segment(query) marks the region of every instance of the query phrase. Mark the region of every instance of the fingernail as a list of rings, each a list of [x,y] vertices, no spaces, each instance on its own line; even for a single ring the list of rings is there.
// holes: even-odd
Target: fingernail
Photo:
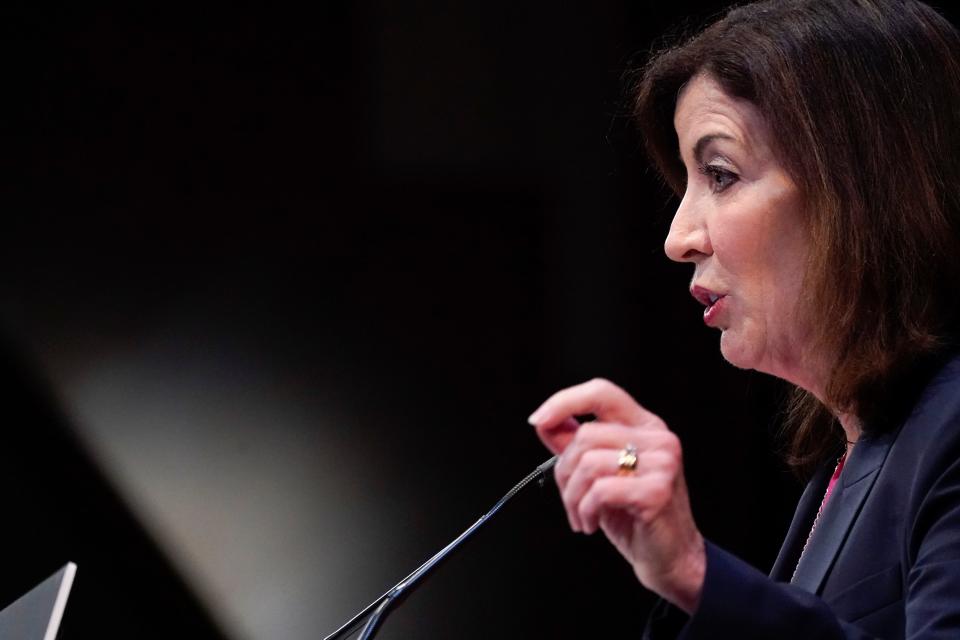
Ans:
[[[538,408],[536,411],[531,414],[528,418],[528,423],[534,426],[538,425],[539,423],[543,421],[545,417],[545,413],[542,408]]]

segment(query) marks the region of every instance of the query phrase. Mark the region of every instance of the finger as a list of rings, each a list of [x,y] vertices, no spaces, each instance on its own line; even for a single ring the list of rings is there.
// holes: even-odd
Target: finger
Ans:
[[[607,380],[597,378],[588,382],[559,391],[542,404],[528,419],[539,431],[548,430],[570,417],[581,415],[593,414],[601,421],[640,426],[648,425],[655,422],[662,423],[656,416],[642,407],[625,391]]]
[[[672,496],[675,475],[661,470],[630,477],[612,476],[602,477],[594,481],[579,503],[577,515],[584,533],[593,533],[598,529],[601,513],[610,510],[624,510],[635,519],[644,523],[650,523],[669,501]]]
[[[583,455],[562,493],[562,500],[565,506],[571,526],[576,531],[582,530],[583,524],[580,518],[580,502],[598,479],[613,477],[622,477],[619,462],[621,450],[607,449],[593,449]],[[636,477],[653,472],[673,472],[677,465],[671,454],[663,450],[649,450],[638,453],[636,465],[632,477]]]
[[[557,455],[563,453],[574,438],[581,425],[574,417],[569,417],[558,423],[543,427],[537,426],[536,431],[539,438],[544,445],[553,453]]]
[[[667,430],[640,429],[605,423],[591,422],[582,424],[560,457],[554,471],[557,484],[562,489],[584,453],[592,449],[622,449],[628,444],[632,444],[640,451],[657,448],[665,448],[673,451],[677,449],[672,442],[677,437]]]

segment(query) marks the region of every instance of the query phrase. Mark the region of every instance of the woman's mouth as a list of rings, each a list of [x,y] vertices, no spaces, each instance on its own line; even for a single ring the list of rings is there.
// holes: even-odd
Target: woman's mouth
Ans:
[[[716,326],[718,316],[722,311],[725,305],[725,296],[718,296],[710,303],[708,305],[704,311],[703,317],[705,325],[713,327]]]
[[[719,314],[722,312],[725,306],[725,295],[721,294],[700,286],[693,286],[691,289],[691,295],[706,306],[703,316],[705,324],[712,327],[716,326]]]

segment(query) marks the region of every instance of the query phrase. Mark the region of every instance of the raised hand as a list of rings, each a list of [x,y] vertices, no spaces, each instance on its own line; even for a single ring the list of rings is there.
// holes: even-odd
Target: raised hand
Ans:
[[[560,456],[554,471],[571,528],[588,534],[600,529],[630,563],[642,584],[689,613],[696,609],[703,583],[706,559],[703,539],[693,519],[684,478],[680,442],[661,419],[641,406],[621,388],[604,379],[595,379],[555,393],[533,413],[529,420],[548,449]],[[628,445],[636,449],[636,465],[621,465],[621,457]],[[580,424],[575,417],[593,414],[597,421]]]

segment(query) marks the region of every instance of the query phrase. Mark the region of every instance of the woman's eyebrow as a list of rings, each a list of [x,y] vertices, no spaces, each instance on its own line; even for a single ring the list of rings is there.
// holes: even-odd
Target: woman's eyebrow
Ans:
[[[706,147],[712,142],[719,139],[726,140],[736,141],[736,138],[728,134],[717,133],[707,134],[698,139],[693,148],[693,159],[699,164],[703,164],[703,157]],[[684,162],[682,154],[678,149],[677,159],[682,163]]]
[[[699,138],[695,144],[693,150],[693,158],[699,163],[703,164],[703,155],[706,148],[711,142],[718,139],[729,140],[736,140],[731,136],[726,134],[717,133],[713,134],[708,134]]]

